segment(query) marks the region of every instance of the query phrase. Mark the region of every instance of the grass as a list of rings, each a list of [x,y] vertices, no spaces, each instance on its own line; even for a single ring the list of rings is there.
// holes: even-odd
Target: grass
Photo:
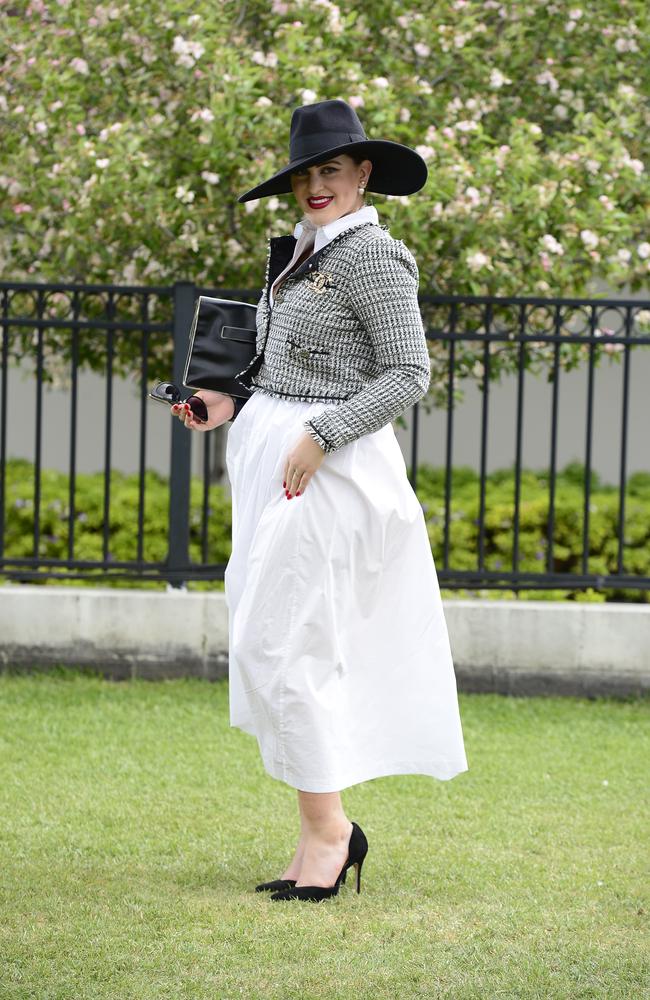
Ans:
[[[319,904],[276,904],[251,890],[257,881],[281,874],[297,830],[295,792],[264,773],[254,740],[228,725],[227,684],[193,680],[116,683],[62,669],[49,675],[0,676],[0,889],[0,998],[46,1000],[218,1000],[451,998],[458,1000],[504,998],[644,998],[650,990],[647,882],[649,812],[650,702],[646,700],[521,699],[489,695],[461,695],[461,707],[470,771],[446,783],[418,775],[382,778],[344,791],[347,813],[362,824],[371,844],[358,897],[351,877],[338,898]]]

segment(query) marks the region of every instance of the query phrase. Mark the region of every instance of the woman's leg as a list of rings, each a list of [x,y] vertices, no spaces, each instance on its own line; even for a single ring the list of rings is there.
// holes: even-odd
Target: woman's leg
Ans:
[[[301,820],[301,838],[292,863],[292,874],[282,876],[297,879],[297,885],[333,886],[347,858],[349,842],[352,831],[352,824],[346,817],[339,792],[314,793],[298,790],[298,797]]]

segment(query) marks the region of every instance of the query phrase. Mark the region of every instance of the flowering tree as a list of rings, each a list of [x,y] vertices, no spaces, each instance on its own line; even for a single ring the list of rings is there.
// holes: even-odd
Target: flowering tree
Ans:
[[[647,287],[650,265],[648,148],[650,143],[650,61],[641,48],[650,31],[650,10],[645,0],[604,0],[578,7],[546,0],[379,0],[336,4],[327,0],[193,2],[190,15],[178,0],[96,4],[87,0],[0,0],[3,29],[0,108],[3,136],[0,169],[0,263],[10,279],[162,284],[185,278],[207,287],[260,287],[268,235],[291,232],[298,217],[291,195],[238,205],[236,197],[286,163],[291,110],[298,105],[340,96],[356,107],[368,135],[414,145],[430,165],[426,188],[411,198],[370,196],[384,223],[412,249],[420,267],[421,291],[458,294],[583,295],[593,278],[636,290]]]

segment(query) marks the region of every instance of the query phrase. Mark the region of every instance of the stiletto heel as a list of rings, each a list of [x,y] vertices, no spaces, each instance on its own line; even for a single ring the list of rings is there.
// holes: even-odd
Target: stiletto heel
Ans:
[[[348,856],[333,886],[326,887],[320,886],[297,886],[273,893],[270,898],[274,901],[296,899],[318,902],[323,899],[338,895],[339,887],[345,879],[347,868],[356,867],[357,883],[357,893],[360,893],[360,881],[361,867],[368,851],[368,844],[366,836],[358,825],[353,821],[348,850]]]
[[[357,894],[361,893],[360,892],[361,870],[365,856],[364,854],[364,858],[358,861],[354,866],[356,869],[356,877],[357,875],[356,888]]]

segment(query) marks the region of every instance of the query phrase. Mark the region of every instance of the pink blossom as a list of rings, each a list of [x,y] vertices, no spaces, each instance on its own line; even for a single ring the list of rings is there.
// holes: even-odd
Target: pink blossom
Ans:
[[[28,204],[24,203],[16,203],[13,207],[13,212],[17,215],[32,211],[32,206]]]
[[[82,123],[78,123],[75,127],[76,132],[80,135],[85,135],[86,131],[85,127]]]
[[[362,96],[358,95],[353,95],[348,98],[348,102],[353,108],[362,107],[364,106],[364,100]]]
[[[550,258],[547,253],[543,252],[540,255],[540,260],[543,270],[548,271],[552,267],[552,263]]]
[[[83,58],[77,57],[70,61],[70,68],[84,75],[89,75],[89,68],[87,62]]]
[[[421,57],[425,58],[429,56],[431,51],[429,46],[422,42],[418,42],[414,44],[413,48],[416,54]]]
[[[62,206],[65,211],[69,211],[71,207],[71,204],[66,197],[62,201]]]

